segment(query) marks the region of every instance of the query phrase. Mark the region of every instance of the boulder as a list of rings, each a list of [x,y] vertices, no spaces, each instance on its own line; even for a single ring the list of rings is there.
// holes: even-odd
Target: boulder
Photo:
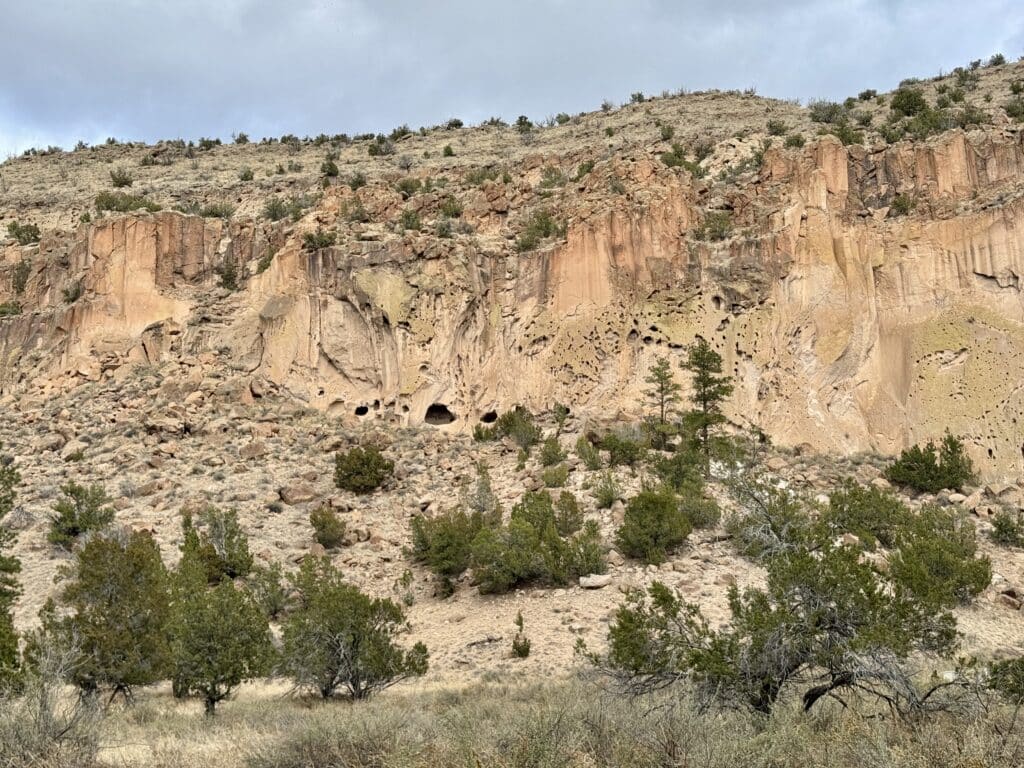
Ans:
[[[279,495],[282,501],[289,505],[294,505],[312,501],[319,496],[312,486],[303,482],[299,482],[282,487],[279,491]]]
[[[613,578],[608,574],[590,574],[592,575],[582,576],[579,579],[579,587],[586,589],[601,589],[611,584]]]

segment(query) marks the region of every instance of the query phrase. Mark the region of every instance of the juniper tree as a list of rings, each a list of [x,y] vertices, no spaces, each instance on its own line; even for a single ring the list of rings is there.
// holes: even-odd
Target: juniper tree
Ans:
[[[845,545],[834,538],[840,517],[833,515],[830,525],[817,525],[797,498],[784,505],[773,503],[740,512],[738,526],[746,541],[763,541],[765,546],[744,551],[756,556],[767,572],[766,586],[729,589],[730,622],[714,629],[696,605],[687,603],[680,594],[657,582],[645,592],[631,592],[609,629],[609,647],[606,655],[588,654],[590,659],[634,692],[650,691],[683,680],[691,682],[704,705],[739,706],[769,714],[787,689],[798,689],[806,711],[824,697],[873,698],[904,714],[939,705],[930,694],[948,684],[940,680],[920,687],[907,660],[924,654],[950,659],[958,646],[954,608],[975,598],[991,581],[991,563],[978,555],[972,527],[953,512],[932,506],[916,516],[902,509],[888,569],[865,557],[860,546]],[[879,515],[859,513],[849,520],[858,527],[879,519]],[[862,495],[858,505],[880,500]]]
[[[692,374],[692,385],[693,391],[690,397],[693,408],[684,415],[684,423],[696,436],[704,456],[705,474],[710,474],[711,443],[713,430],[726,420],[721,410],[722,403],[733,392],[733,385],[730,377],[722,375],[722,358],[705,339],[699,337],[689,351],[688,356],[682,367]]]
[[[189,511],[184,513],[182,519],[183,542],[181,546],[182,558],[195,557],[197,562],[201,563],[208,583],[215,584],[224,579],[246,578],[253,568],[253,558],[248,545],[248,540],[237,519],[237,512],[233,510],[224,511],[209,505],[200,512],[196,520]]]
[[[217,704],[228,697],[240,683],[264,675],[270,668],[274,657],[268,620],[250,592],[236,587],[232,581],[225,579],[212,588],[208,586],[205,568],[192,553],[185,553],[174,578],[173,601],[169,625],[169,638],[173,688],[176,696],[197,695],[203,699],[205,712],[208,716],[214,715]]]
[[[76,551],[74,562],[60,574],[65,583],[58,597],[59,608],[51,601],[43,611],[43,634],[74,655],[70,681],[87,693],[109,688],[112,698],[120,693],[129,699],[134,687],[151,684],[166,677],[168,657],[166,627],[169,611],[168,576],[156,544],[146,532],[108,532],[92,536]]]
[[[400,607],[388,598],[370,598],[345,580],[326,558],[307,558],[294,581],[298,599],[283,628],[283,647],[281,669],[298,687],[314,689],[327,699],[341,688],[354,700],[364,699],[405,679],[421,676],[427,671],[428,653],[424,643],[417,643],[405,651],[395,641],[396,637],[406,626],[405,617]]]

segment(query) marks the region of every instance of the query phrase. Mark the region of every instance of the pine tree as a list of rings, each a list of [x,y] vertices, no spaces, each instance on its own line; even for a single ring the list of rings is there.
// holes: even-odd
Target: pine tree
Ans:
[[[111,532],[90,537],[76,552],[75,561],[61,573],[66,582],[58,598],[63,610],[59,614],[53,602],[43,612],[43,631],[61,647],[73,650],[75,657],[71,681],[87,693],[110,688],[112,697],[120,694],[130,699],[132,688],[153,683],[166,677],[168,657],[166,627],[170,609],[168,575],[155,542],[147,532],[136,531],[129,534]]]
[[[84,486],[70,482],[60,487],[64,497],[53,506],[56,514],[52,516],[48,538],[50,542],[68,550],[72,549],[79,536],[89,531],[103,529],[114,520],[114,509],[109,505],[111,500],[101,485]]]
[[[705,339],[699,337],[689,351],[688,358],[681,366],[692,374],[693,391],[690,398],[693,408],[685,414],[684,421],[697,437],[701,449],[704,455],[705,475],[710,473],[711,440],[713,430],[726,420],[721,411],[721,403],[734,391],[731,377],[721,375],[722,369],[722,358]]]
[[[11,610],[14,601],[20,592],[16,574],[20,573],[21,565],[19,559],[6,553],[14,539],[14,533],[2,526],[3,519],[12,510],[16,496],[15,488],[20,481],[20,476],[10,459],[0,456],[0,688],[12,682],[17,675],[18,669],[18,639],[14,628]]]
[[[675,380],[667,357],[659,357],[645,379],[650,388],[645,391],[645,396],[656,414],[648,426],[652,435],[652,445],[656,448],[664,448],[673,430],[670,424],[670,420],[680,399],[681,387]]]
[[[651,385],[645,394],[657,414],[659,425],[666,425],[674,409],[675,404],[679,402],[681,387],[674,379],[668,357],[660,357],[651,369],[645,380],[647,384]]]

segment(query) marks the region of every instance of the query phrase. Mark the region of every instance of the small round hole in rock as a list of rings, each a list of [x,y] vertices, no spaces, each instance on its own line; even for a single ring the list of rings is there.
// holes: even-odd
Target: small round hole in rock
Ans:
[[[427,424],[438,425],[444,425],[449,424],[455,421],[456,417],[448,408],[445,404],[435,403],[428,408],[425,415],[424,420]]]
[[[354,412],[356,416],[364,416],[368,414],[369,409],[366,405],[361,405],[356,407]]]
[[[482,423],[488,424],[492,423],[496,421],[498,416],[496,411],[491,410],[482,415],[480,419]]]

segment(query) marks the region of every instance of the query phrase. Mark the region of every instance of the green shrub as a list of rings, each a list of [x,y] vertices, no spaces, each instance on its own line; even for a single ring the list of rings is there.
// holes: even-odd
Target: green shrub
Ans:
[[[315,251],[323,249],[332,246],[336,243],[337,236],[336,232],[323,230],[319,227],[313,232],[308,232],[303,235],[303,246],[306,250]]]
[[[252,169],[248,167],[243,167],[239,172],[239,181],[244,182],[248,182],[253,181],[254,177],[254,173]]]
[[[786,135],[789,129],[785,122],[780,119],[769,119],[766,124],[766,131],[771,136],[782,136]]]
[[[540,209],[529,216],[526,221],[522,232],[517,241],[517,247],[519,251],[524,252],[536,249],[543,240],[553,237],[564,237],[566,229],[564,223],[559,223],[549,209]]]
[[[98,484],[86,487],[73,482],[69,482],[60,487],[63,497],[54,506],[55,514],[51,518],[48,541],[69,551],[81,535],[94,530],[102,530],[114,520],[114,509],[108,505],[113,501],[107,495],[103,487]]]
[[[856,144],[862,144],[864,140],[864,133],[856,129],[847,122],[843,121],[833,124],[829,130],[830,133],[838,138],[844,146]]]
[[[278,197],[270,197],[264,205],[264,214],[270,221],[277,221],[287,217],[297,222],[301,217],[303,212],[303,205],[302,201],[294,197],[292,197],[286,200]]]
[[[12,275],[12,287],[16,295],[21,295],[24,291],[31,273],[31,264],[28,260],[23,258],[15,265]]]
[[[1024,97],[1018,96],[1018,97],[1009,101],[1004,104],[1004,108],[1008,116],[1018,121],[1024,121]]]
[[[644,459],[646,452],[646,446],[638,440],[614,432],[610,432],[601,439],[601,448],[609,452],[609,466],[614,467],[623,465],[632,467]]]
[[[992,571],[988,557],[977,557],[975,526],[958,512],[943,509],[933,505],[925,505],[907,524],[899,534],[899,548],[890,561],[890,574],[920,601],[938,610],[968,604],[990,584]]]
[[[485,512],[460,508],[429,518],[419,515],[412,517],[411,528],[413,544],[410,554],[413,560],[426,566],[439,577],[443,598],[454,592],[453,580],[462,574],[470,566],[473,541],[483,528],[500,526],[501,520],[500,510]]]
[[[602,468],[602,463],[600,453],[585,435],[581,435],[577,440],[575,448],[576,454],[583,463],[587,470],[594,471]]]
[[[503,593],[525,584],[564,585],[584,574],[604,572],[601,539],[596,523],[588,521],[578,533],[569,539],[559,536],[554,507],[548,492],[527,493],[514,508],[507,526],[484,528],[475,537],[472,547],[473,574],[481,593]]]
[[[0,303],[0,318],[20,315],[22,310],[21,306],[18,302],[12,301],[8,301]]]
[[[139,210],[154,212],[160,210],[160,206],[141,195],[134,195],[123,192],[102,191],[96,195],[95,204],[96,210],[101,213],[105,211],[120,212],[129,212]]]
[[[557,438],[552,437],[545,440],[541,447],[539,459],[543,467],[550,467],[556,465],[562,462],[566,459],[566,454]]]
[[[654,491],[643,491],[627,503],[623,523],[616,533],[616,544],[620,551],[629,556],[640,559],[649,564],[659,564],[665,561],[668,552],[683,543],[692,530],[692,524],[684,513],[675,494],[666,490]]]
[[[440,211],[441,215],[448,218],[457,218],[461,216],[463,212],[463,207],[457,198],[452,195],[448,195],[441,201]]]
[[[326,700],[342,689],[352,700],[363,700],[403,680],[424,675],[428,666],[428,653],[425,644],[417,643],[407,651],[396,645],[396,637],[409,627],[402,609],[388,598],[370,598],[354,586],[347,583],[326,558],[307,558],[293,583],[299,599],[282,627],[281,672],[292,680],[297,687],[315,690]]]
[[[680,504],[681,509],[693,528],[699,530],[714,528],[721,520],[721,510],[714,499],[703,494],[692,491],[681,497]]]
[[[999,510],[993,517],[993,528],[990,535],[993,541],[1004,546],[1011,547],[1024,548],[1024,520],[1020,511]]]
[[[357,493],[368,493],[378,488],[393,474],[394,463],[383,457],[379,450],[372,445],[364,447],[358,446],[346,452],[336,453],[334,481],[337,487]]]
[[[890,110],[898,116],[911,117],[927,110],[929,106],[921,90],[913,87],[901,87],[892,94],[890,102]]]
[[[182,560],[191,563],[201,573],[207,584],[213,585],[225,580],[244,579],[251,573],[254,563],[247,537],[241,527],[235,510],[222,510],[209,504],[195,516],[188,510],[182,516],[182,526],[183,542],[181,546]]]
[[[666,124],[661,126],[660,131],[661,140],[666,142],[671,141],[675,134],[675,127]]]
[[[829,124],[834,124],[842,121],[846,119],[847,111],[841,104],[829,101],[820,100],[810,102],[808,106],[810,119],[814,122]]]
[[[109,173],[112,185],[116,188],[122,188],[132,186],[134,180],[132,175],[127,169],[121,168],[117,168],[109,171]]]
[[[346,527],[345,521],[340,518],[335,511],[326,506],[321,506],[310,513],[310,522],[313,528],[315,541],[328,550],[337,548],[343,545],[345,539]]]
[[[230,219],[233,215],[235,211],[234,206],[226,202],[216,201],[211,203],[207,203],[199,207],[197,214],[205,218],[217,218]]]
[[[938,449],[931,440],[922,447],[916,445],[903,451],[898,459],[888,466],[885,471],[885,476],[890,482],[922,492],[935,493],[943,489],[962,490],[965,485],[975,482],[976,478],[971,460],[965,451],[962,441],[947,432]]]
[[[330,178],[335,178],[339,176],[340,171],[334,159],[329,157],[323,161],[320,168],[320,172],[323,177]]]
[[[554,504],[555,510],[555,519],[556,529],[560,536],[567,537],[579,531],[584,523],[584,515],[575,496],[571,491],[562,490]]]
[[[39,242],[41,235],[39,227],[34,224],[22,224],[18,221],[14,221],[9,223],[7,228],[9,235],[15,239],[18,244],[23,246]]]
[[[861,101],[870,101],[875,99],[878,95],[876,89],[868,89],[861,91],[858,95],[858,99]]]
[[[540,441],[541,434],[540,429],[536,426],[530,413],[518,406],[498,416],[492,427],[485,427],[479,424],[474,429],[474,438],[481,441],[491,440],[501,437],[509,437],[522,449],[527,452]]]
[[[515,623],[517,633],[513,636],[512,647],[513,656],[517,658],[528,658],[531,648],[531,641],[524,635],[524,620],[521,611],[518,611]]]
[[[593,488],[593,494],[596,504],[599,509],[608,509],[621,497],[621,489],[615,478],[611,470],[606,470],[600,477]]]
[[[409,209],[405,209],[400,213],[398,224],[400,230],[406,230],[419,231],[421,228],[421,221],[419,215],[416,211]]]
[[[660,157],[661,161],[669,168],[684,168],[695,178],[701,178],[705,175],[706,171],[703,167],[699,165],[699,159],[696,161],[691,161],[686,158],[686,152],[683,146],[678,143],[673,143],[671,151],[663,153]]]
[[[912,196],[902,193],[895,196],[890,207],[890,214],[895,217],[908,215],[914,209],[916,202]]]
[[[863,487],[848,479],[830,495],[828,505],[819,517],[819,524],[824,527],[826,536],[835,537],[847,532],[857,536],[867,549],[874,549],[878,544],[890,548],[896,545],[900,533],[910,521],[911,513],[895,494],[872,487]]]
[[[412,177],[405,177],[395,184],[395,189],[402,195],[403,199],[408,199],[420,191],[423,185],[420,179]]]
[[[553,166],[548,166],[543,169],[540,185],[540,189],[552,189],[556,187],[564,186],[567,180],[561,169]]]
[[[255,566],[248,580],[248,584],[253,598],[264,614],[270,620],[274,620],[282,614],[287,606],[288,598],[288,591],[283,581],[283,574],[281,565],[275,562],[266,567],[260,566]]]
[[[784,146],[788,148],[802,148],[805,144],[805,137],[801,134],[790,134],[785,138]]]
[[[560,464],[556,466],[546,467],[542,472],[542,481],[545,487],[550,488],[559,488],[564,486],[568,477],[568,466],[564,464]]]
[[[589,174],[592,172],[595,166],[595,162],[591,160],[587,160],[579,165],[573,178],[574,181],[578,182],[584,179]]]
[[[730,211],[710,211],[705,214],[702,224],[694,230],[694,236],[697,240],[708,241],[719,241],[727,239],[732,233],[732,224]]]
[[[928,108],[915,115],[906,125],[906,132],[916,139],[922,140],[955,127],[956,122],[953,116],[946,110]]]
[[[526,115],[520,115],[515,122],[514,126],[519,133],[524,134],[531,132],[533,128],[533,123]]]
[[[996,691],[1008,699],[1018,707],[1024,704],[1024,658],[1020,657],[994,662],[990,669],[987,684],[990,689]]]
[[[455,152],[450,144],[446,144],[443,149],[442,152],[443,157],[451,157],[455,156]]]

